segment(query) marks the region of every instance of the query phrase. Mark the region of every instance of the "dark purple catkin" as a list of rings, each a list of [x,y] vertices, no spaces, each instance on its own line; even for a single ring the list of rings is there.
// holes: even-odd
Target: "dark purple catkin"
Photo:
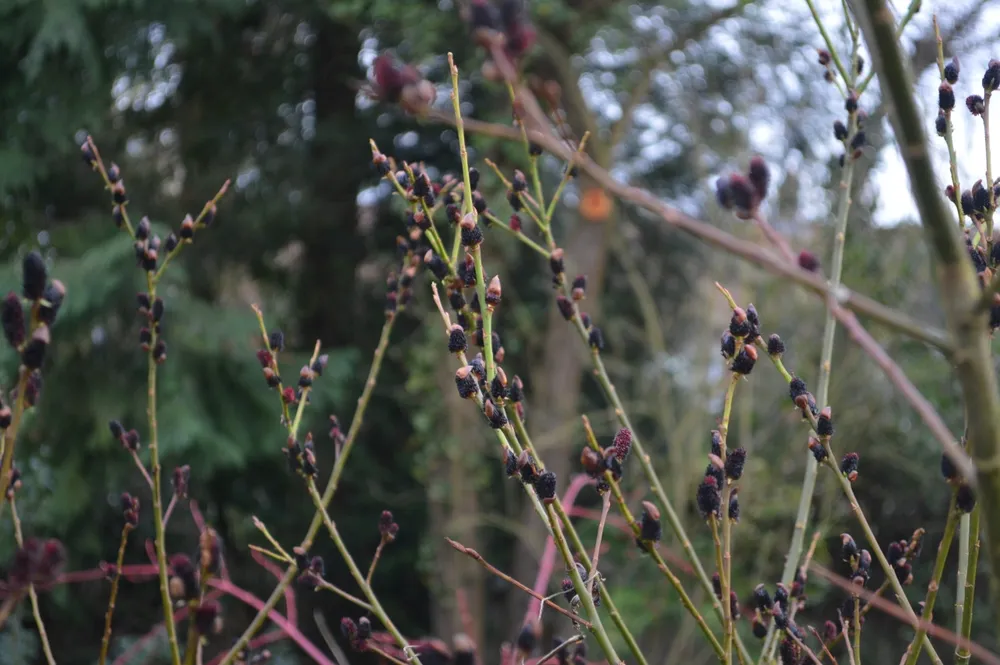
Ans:
[[[938,91],[938,100],[939,108],[943,111],[949,111],[953,109],[955,105],[955,96],[952,87],[947,82],[940,84]]]
[[[851,535],[844,532],[841,536],[841,556],[844,561],[849,561],[858,554],[858,549],[855,541]]]
[[[755,365],[758,355],[755,347],[744,345],[734,359],[729,368],[734,372],[743,375],[749,375],[752,371]]]
[[[544,503],[552,503],[555,499],[557,484],[557,478],[555,473],[550,471],[545,471],[537,476],[534,480],[534,485],[535,491],[539,499]]]
[[[25,319],[21,299],[12,290],[0,304],[0,321],[5,337],[12,348],[18,349],[25,339]]]
[[[754,156],[750,162],[748,172],[748,178],[754,190],[757,199],[762,200],[766,198],[770,182],[770,173],[769,168],[765,160],[759,156]]]
[[[449,333],[448,349],[452,353],[461,353],[466,351],[468,345],[464,329],[458,325],[453,325]]]
[[[720,352],[724,359],[731,360],[736,351],[736,339],[727,329],[723,334],[720,341]]]
[[[744,466],[746,461],[747,451],[743,447],[728,451],[725,462],[725,468],[726,476],[732,480],[739,480],[742,476],[744,470]]]
[[[770,356],[780,356],[785,353],[786,348],[784,343],[778,334],[773,334],[768,338],[767,345],[767,351]]]
[[[21,360],[25,367],[30,370],[39,369],[44,361],[45,353],[50,342],[50,335],[48,327],[43,324],[35,329],[23,350],[21,356]]]
[[[471,366],[466,366],[457,370],[455,378],[457,388],[461,398],[466,399],[473,397],[476,393],[477,383],[474,375],[473,375]]]
[[[857,478],[858,474],[859,456],[857,452],[850,452],[845,454],[841,461],[840,468],[841,473],[847,477],[850,482],[854,482]]]
[[[757,608],[762,611],[769,610],[772,605],[770,596],[764,584],[758,584],[753,591],[753,599]]]
[[[39,252],[35,251],[31,251],[24,258],[22,264],[22,292],[25,297],[33,301],[42,298],[47,282],[47,271],[44,260]]]
[[[706,476],[703,481],[698,487],[696,497],[697,505],[703,517],[707,519],[713,516],[718,516],[721,503],[721,499],[719,491],[719,485],[715,477],[711,476]]]
[[[832,436],[834,432],[834,428],[832,420],[832,409],[828,406],[822,409],[817,420],[816,431],[817,435],[824,437]]]
[[[962,483],[956,493],[956,506],[964,513],[970,513],[974,509],[976,502],[976,495],[974,490],[970,485]]]
[[[656,506],[647,500],[642,503],[642,510],[640,522],[640,532],[639,536],[640,540],[656,542],[660,540],[662,536],[662,527],[660,521],[660,512]]]
[[[942,454],[941,461],[941,471],[944,478],[949,481],[956,480],[959,476],[958,470],[951,458],[946,454]]]
[[[615,456],[619,462],[624,462],[630,451],[632,443],[632,432],[627,428],[621,428],[615,436],[613,444]]]
[[[956,55],[944,68],[944,77],[947,82],[952,85],[956,84],[958,82],[960,70],[960,64]]]

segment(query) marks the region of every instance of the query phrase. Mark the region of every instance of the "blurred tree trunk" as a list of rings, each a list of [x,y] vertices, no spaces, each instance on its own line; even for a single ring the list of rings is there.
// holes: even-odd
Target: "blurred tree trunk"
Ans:
[[[485,604],[483,569],[472,560],[457,554],[444,540],[445,535],[481,552],[482,544],[477,534],[479,507],[477,480],[470,465],[481,462],[484,458],[469,449],[469,432],[481,432],[481,422],[476,411],[460,398],[454,388],[454,376],[451,365],[441,363],[438,367],[436,379],[444,399],[443,411],[446,417],[447,432],[436,432],[448,442],[431,464],[427,492],[429,507],[429,542],[432,553],[431,580],[430,586],[432,601],[430,622],[432,634],[450,643],[455,633],[466,633],[457,601],[459,593],[463,593],[471,620],[472,638],[478,645],[482,645]]]
[[[350,85],[358,70],[358,53],[360,49],[356,27],[334,22],[321,13],[310,22],[316,34],[313,55],[313,92],[315,104],[316,132],[310,157],[313,167],[303,172],[314,174],[310,204],[301,222],[299,237],[303,243],[304,250],[296,295],[304,340],[321,339],[326,347],[356,342],[362,330],[370,330],[356,321],[356,268],[364,257],[364,246],[358,233],[356,196],[369,172],[362,167],[367,161],[365,141],[357,141],[357,133],[346,130],[360,122],[355,113],[355,91]]]

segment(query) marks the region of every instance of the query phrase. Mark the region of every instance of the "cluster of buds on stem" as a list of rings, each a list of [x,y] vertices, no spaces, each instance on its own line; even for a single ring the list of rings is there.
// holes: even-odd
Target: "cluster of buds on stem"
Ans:
[[[138,451],[140,444],[140,438],[136,429],[126,430],[119,420],[113,420],[109,422],[109,429],[113,438],[120,443],[125,450],[133,453]]]
[[[770,170],[763,158],[756,155],[750,162],[748,169],[745,174],[735,173],[720,177],[716,183],[716,199],[719,205],[728,210],[732,210],[739,219],[750,219],[756,214],[759,207],[767,195],[770,182]]]
[[[310,557],[307,551],[301,547],[297,546],[293,550],[296,566],[300,572],[298,580],[300,584],[306,587],[313,588],[319,587],[323,582],[325,578],[325,563],[323,557],[318,555]]]
[[[754,635],[759,639],[763,639],[766,635],[772,619],[776,628],[786,633],[786,640],[789,636],[802,640],[802,632],[792,619],[792,610],[800,607],[802,602],[801,597],[793,595],[785,584],[779,582],[775,587],[773,598],[768,592],[764,584],[758,584],[752,592],[754,612],[751,622]],[[793,598],[797,604],[793,608]]]
[[[347,639],[352,649],[359,651],[365,651],[368,647],[368,641],[372,635],[372,629],[370,621],[367,617],[361,617],[356,622],[352,619],[348,617],[341,618],[340,626],[342,635]]]
[[[606,474],[610,474],[610,481],[615,482],[621,481],[625,463],[631,450],[632,442],[632,432],[626,428],[621,428],[616,434],[611,445],[603,448],[600,451],[585,445],[581,451],[580,462],[585,473],[598,481],[597,490],[601,495],[610,490],[607,479]]]
[[[139,498],[132,495],[127,492],[123,492],[120,498],[123,514],[124,521],[127,528],[132,528],[136,527],[138,523],[140,503]]]
[[[290,470],[306,478],[314,478],[318,472],[317,462],[312,434],[308,432],[304,441],[300,443],[294,437],[289,436],[285,447],[281,449],[286,457]]]
[[[815,418],[820,414],[815,398],[809,390],[805,381],[798,377],[793,377],[789,384],[789,396],[795,406],[800,412],[803,419],[808,419]],[[817,461],[822,461],[823,457],[814,449],[814,455],[816,455]]]
[[[22,371],[28,373],[29,389],[27,394],[29,406],[34,404],[41,385],[40,371],[51,341],[50,327],[55,321],[66,294],[66,287],[58,280],[49,280],[45,261],[38,251],[30,251],[22,260],[22,297],[11,291],[0,303],[0,326],[8,343],[20,356]],[[0,430],[10,425],[11,414],[8,408],[0,403]],[[25,316],[26,305],[30,311],[30,317]]]
[[[141,292],[137,294],[138,313],[144,320],[144,324],[140,327],[139,336],[140,346],[144,352],[152,352],[154,360],[159,364],[166,360],[167,346],[163,339],[161,326],[165,311],[165,307],[163,299],[159,297],[151,297],[149,293]]]
[[[386,544],[394,542],[399,530],[399,525],[394,520],[393,514],[389,510],[384,510],[381,514],[379,520],[378,528],[380,535],[381,543]]]

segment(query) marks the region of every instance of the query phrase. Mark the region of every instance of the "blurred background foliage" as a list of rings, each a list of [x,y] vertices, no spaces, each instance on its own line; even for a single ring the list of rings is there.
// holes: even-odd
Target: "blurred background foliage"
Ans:
[[[135,294],[142,286],[127,239],[113,227],[99,179],[79,162],[78,146],[88,133],[123,170],[134,212],[167,229],[201,207],[228,177],[234,180],[214,225],[168,272],[165,336],[170,350],[159,388],[163,466],[192,465],[192,496],[225,540],[232,579],[264,598],[274,581],[248,556],[256,514],[285,545],[298,542],[313,512],[299,482],[285,470],[276,405],[256,365],[257,327],[248,304],[257,302],[290,340],[285,367],[296,367],[320,338],[332,360],[307,412],[326,472],[331,457],[325,434],[330,413],[348,422],[381,326],[384,280],[396,262],[393,248],[403,218],[369,166],[368,136],[393,156],[453,172],[458,165],[455,131],[406,117],[357,95],[376,52],[389,48],[441,86],[438,104],[447,109],[445,52],[452,50],[462,70],[464,110],[470,117],[509,124],[510,108],[504,87],[489,82],[453,0],[207,0],[203,2],[0,0],[0,288],[16,288],[22,253],[39,247],[69,289],[39,407],[18,450],[26,482],[19,502],[27,533],[61,538],[70,546],[70,569],[89,569],[114,556],[121,522],[116,497],[125,490],[147,497],[130,459],[108,435],[107,420],[117,418],[145,433],[145,360],[138,348]],[[721,213],[711,201],[711,180],[761,152],[774,166],[776,189],[768,210],[777,227],[824,259],[830,254],[830,205],[839,176],[830,128],[841,104],[814,61],[819,34],[799,3],[645,2],[534,0],[529,7],[540,37],[525,66],[533,76],[560,84],[566,119],[576,136],[591,130],[590,155],[614,173],[756,243],[753,230]],[[526,599],[442,545],[444,534],[475,547],[525,582],[532,581],[544,540],[513,485],[503,482],[496,444],[452,389],[452,373],[423,277],[414,303],[401,318],[349,473],[331,509],[357,559],[365,560],[376,545],[379,511],[390,508],[403,529],[379,568],[375,587],[405,633],[450,638],[463,628],[455,598],[466,595],[484,663],[518,632]],[[586,178],[568,188],[554,225],[572,271],[590,275],[589,310],[607,334],[607,364],[702,552],[711,544],[692,504],[726,379],[715,341],[729,318],[715,280],[761,311],[765,329],[786,339],[788,367],[815,382],[823,315],[820,302],[619,205],[593,223],[578,214]],[[605,441],[616,427],[586,369],[585,352],[555,312],[544,262],[508,237],[490,233],[486,265],[505,280],[499,321],[508,372],[526,379],[531,430],[548,463],[567,479],[582,442],[578,415],[586,412]],[[926,526],[931,553],[940,535],[949,492],[939,478],[937,446],[876,367],[838,335],[831,392],[840,450],[857,449],[863,461],[858,493],[885,544]],[[805,460],[805,431],[789,406],[780,377],[763,365],[738,392],[732,436],[752,453],[741,491],[744,521],[737,531],[735,587],[740,596],[779,577]],[[939,325],[917,225],[879,225],[876,208],[898,199],[905,184],[874,177],[885,157],[877,85],[862,102],[873,118],[847,239],[846,284]],[[620,608],[653,662],[710,662],[711,656],[673,595],[623,534],[614,531],[602,567]],[[70,665],[96,662],[108,586],[93,582],[45,593],[42,606],[58,661]],[[953,52],[976,54],[989,39],[978,3],[924,8],[904,37],[919,73],[933,65],[930,12],[938,8]],[[917,343],[874,331],[958,432],[962,410],[945,361]],[[120,653],[160,621],[155,583],[126,584],[119,601],[113,654]],[[812,523],[824,533],[816,558],[832,567],[839,532],[856,530],[833,483],[821,477]],[[501,217],[510,214],[500,185],[481,160],[489,156],[507,172],[526,163],[521,146],[474,135],[469,142],[491,204]],[[883,616],[871,615],[864,648],[881,663],[897,658],[910,632]],[[0,633],[0,664],[30,663],[39,656],[29,615]],[[319,642],[311,610],[318,607],[332,624],[352,609],[304,590],[298,594],[302,630]],[[808,620],[822,623],[840,602],[839,592],[812,582]],[[227,598],[224,635],[212,640],[210,652],[226,647],[253,613]],[[192,550],[198,532],[182,510],[168,529],[172,551]],[[320,543],[332,581],[351,586],[330,545]],[[126,560],[144,563],[148,518],[130,543]],[[913,601],[922,598],[932,556],[916,567]],[[648,490],[633,468],[625,486],[636,505]],[[551,193],[563,167],[546,156],[542,177]],[[938,604],[943,618],[954,601],[953,565]],[[10,555],[9,521],[0,525],[0,561]],[[305,662],[292,646],[276,650],[280,663]],[[989,626],[991,607],[977,603],[976,625]],[[135,662],[164,662],[157,644]],[[584,490],[579,505],[596,506],[593,490]],[[15,366],[5,351],[5,383]],[[831,32],[845,37],[834,13]]]

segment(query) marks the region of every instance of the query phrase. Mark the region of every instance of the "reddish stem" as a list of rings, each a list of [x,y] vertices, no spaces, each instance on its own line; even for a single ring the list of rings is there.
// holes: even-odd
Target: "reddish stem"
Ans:
[[[335,665],[332,660],[326,657],[320,649],[306,638],[299,630],[277,611],[271,610],[268,614],[268,618],[292,640],[305,653],[320,665]],[[242,601],[258,611],[264,608],[265,603],[249,592],[224,579],[211,579],[208,584]]]

